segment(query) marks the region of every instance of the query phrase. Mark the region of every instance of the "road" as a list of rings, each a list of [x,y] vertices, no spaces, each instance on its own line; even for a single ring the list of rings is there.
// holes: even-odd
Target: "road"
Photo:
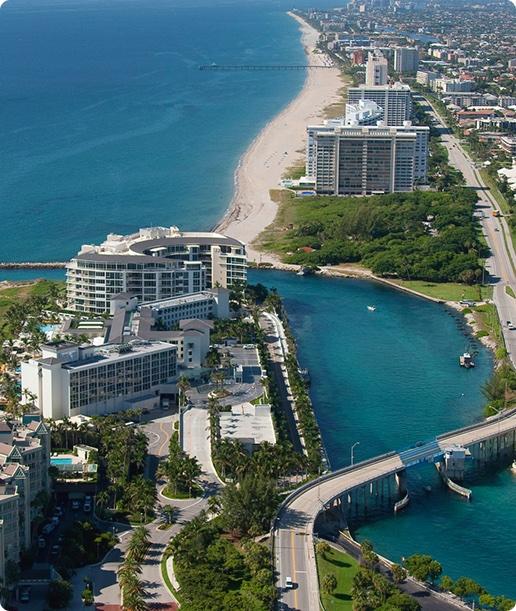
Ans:
[[[485,263],[490,275],[490,280],[493,286],[493,300],[498,310],[507,350],[512,363],[516,368],[516,331],[508,330],[507,321],[516,322],[516,299],[506,293],[505,286],[511,287],[516,293],[516,274],[514,266],[516,262],[516,255],[512,242],[510,230],[506,219],[502,217],[496,218],[492,216],[492,210],[501,210],[497,202],[482,179],[474,163],[450,129],[446,127],[428,99],[424,98],[428,104],[428,112],[434,118],[441,133],[441,141],[448,151],[450,164],[462,172],[467,186],[476,190],[479,200],[476,206],[477,211],[482,212],[481,225],[492,254]]]
[[[166,505],[173,505],[177,510],[177,522],[167,530],[159,530],[160,521],[157,520],[148,525],[150,536],[150,548],[143,564],[141,578],[144,582],[153,609],[174,609],[175,601],[163,582],[161,574],[161,558],[170,539],[207,506],[207,498],[218,491],[220,483],[212,466],[207,413],[205,409],[194,408],[186,412],[184,418],[184,431],[185,449],[189,454],[197,456],[203,471],[200,481],[206,492],[200,499],[176,500],[169,500],[160,493],[165,484],[164,480],[157,482],[159,493],[157,510]],[[116,576],[132,530],[127,530],[119,534],[120,542],[104,559],[102,563],[82,569],[74,576],[74,599],[71,609],[82,608],[80,594],[84,587],[83,578],[88,575],[93,581],[96,604],[120,604],[120,593]],[[173,427],[173,422],[178,418],[171,415],[165,415],[148,422],[142,426],[149,439],[149,454],[146,466],[146,477],[154,478],[159,460],[167,455],[169,442]]]
[[[448,433],[411,451],[400,454],[393,452],[326,475],[301,487],[288,498],[280,511],[274,527],[274,554],[276,570],[279,576],[280,596],[280,609],[287,610],[309,611],[319,608],[319,595],[313,536],[314,523],[321,510],[348,491],[401,471],[414,462],[428,460],[435,456],[437,452],[456,445],[468,446],[516,429],[516,409],[506,415],[489,419],[476,425]],[[294,589],[284,589],[287,576],[291,577],[295,585]]]

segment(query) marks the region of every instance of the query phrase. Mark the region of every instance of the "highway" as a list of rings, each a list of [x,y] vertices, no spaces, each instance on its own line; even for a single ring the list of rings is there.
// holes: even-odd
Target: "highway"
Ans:
[[[493,300],[498,310],[507,349],[512,364],[516,367],[516,331],[511,331],[507,326],[507,321],[516,322],[516,300],[505,292],[506,285],[516,290],[516,254],[512,243],[510,230],[506,219],[502,217],[497,218],[492,216],[493,209],[502,212],[496,200],[492,195],[482,179],[474,163],[451,131],[442,121],[428,99],[420,98],[428,104],[427,108],[429,113],[434,119],[441,134],[441,141],[448,151],[450,164],[462,172],[467,186],[474,188],[477,192],[479,199],[475,210],[482,213],[481,223],[483,231],[491,251],[491,255],[486,262],[486,268],[489,273],[491,282],[493,286]]]
[[[314,523],[319,513],[336,499],[354,489],[399,472],[418,462],[429,461],[448,448],[458,445],[469,446],[474,444],[516,429],[516,409],[504,415],[491,418],[481,423],[442,435],[436,439],[401,453],[393,452],[323,476],[299,488],[288,497],[281,508],[273,530],[274,538],[274,558],[279,581],[280,599],[280,609],[285,610],[309,611],[319,608],[319,592],[314,549],[313,532]],[[286,577],[291,577],[295,585],[293,589],[285,589]]]

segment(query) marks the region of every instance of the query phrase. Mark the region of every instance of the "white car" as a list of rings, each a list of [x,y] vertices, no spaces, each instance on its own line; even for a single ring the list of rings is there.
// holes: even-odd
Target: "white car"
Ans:
[[[285,588],[288,589],[292,589],[294,584],[291,577],[287,576],[285,580]]]

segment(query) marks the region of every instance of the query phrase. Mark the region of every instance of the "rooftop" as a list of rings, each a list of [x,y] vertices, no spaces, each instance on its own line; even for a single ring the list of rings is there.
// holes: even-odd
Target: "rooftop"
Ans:
[[[221,437],[226,438],[240,440],[253,440],[254,444],[259,444],[263,442],[268,442],[272,444],[276,443],[276,438],[272,421],[270,405],[254,405],[250,403],[244,403],[240,405],[233,406],[231,412],[220,412],[220,427]]]

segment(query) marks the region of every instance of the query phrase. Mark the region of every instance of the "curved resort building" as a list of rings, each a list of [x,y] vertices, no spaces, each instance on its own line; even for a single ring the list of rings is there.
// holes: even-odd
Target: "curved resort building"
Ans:
[[[101,245],[83,245],[80,251],[67,265],[67,293],[69,308],[78,311],[97,313],[109,312],[111,297],[123,293],[137,297],[142,302],[156,301],[180,295],[193,293],[217,286],[229,288],[235,281],[246,281],[247,263],[245,245],[239,241],[217,233],[199,232],[182,232],[176,227],[152,227],[140,229],[137,233],[125,236],[110,233]]]

